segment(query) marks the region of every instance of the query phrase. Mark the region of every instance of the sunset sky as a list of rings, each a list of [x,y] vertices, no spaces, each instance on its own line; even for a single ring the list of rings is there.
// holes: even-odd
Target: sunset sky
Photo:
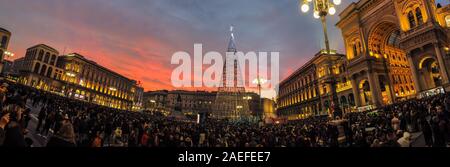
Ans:
[[[170,80],[171,72],[176,66],[170,65],[171,56],[178,51],[193,52],[194,43],[202,43],[204,51],[226,51],[229,38],[229,26],[234,24],[238,50],[245,52],[252,51],[280,51],[281,80],[286,77],[313,56],[323,45],[321,23],[310,14],[300,14],[298,8],[298,0],[0,0],[0,26],[11,31],[13,35],[10,44],[9,50],[15,53],[17,58],[24,56],[26,48],[41,43],[49,45],[63,53],[77,52],[98,63],[130,78],[143,82],[146,91],[164,89],[173,89]],[[333,26],[339,17],[333,16],[329,23],[330,28],[331,47],[337,49],[343,54],[341,32]],[[339,12],[347,6],[351,1],[343,0],[343,4],[337,7]]]

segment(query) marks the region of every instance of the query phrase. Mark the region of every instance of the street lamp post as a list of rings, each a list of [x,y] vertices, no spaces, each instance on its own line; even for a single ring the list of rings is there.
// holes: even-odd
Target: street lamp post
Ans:
[[[264,113],[264,108],[262,104],[262,84],[264,84],[268,81],[258,76],[253,82],[253,83],[257,85],[260,98],[259,96],[259,106],[261,110],[262,113],[261,118],[262,119],[264,119],[265,114]]]
[[[324,34],[326,51],[326,54],[331,55],[331,51],[330,49],[327,29],[326,18],[327,15],[333,15],[337,12],[335,6],[336,6],[341,4],[341,0],[301,0],[303,4],[299,7],[303,13],[307,13],[310,8],[311,3],[313,7],[313,12],[314,18],[321,20]],[[331,86],[332,100],[332,105],[333,113],[334,117],[342,116],[342,112],[338,102],[338,98],[336,90],[336,86],[337,82],[333,69],[333,61],[329,55],[328,64],[330,79],[326,82]]]
[[[8,60],[8,58],[13,57],[14,57],[15,54],[11,52],[7,51],[6,51],[3,53],[7,56],[4,58]]]

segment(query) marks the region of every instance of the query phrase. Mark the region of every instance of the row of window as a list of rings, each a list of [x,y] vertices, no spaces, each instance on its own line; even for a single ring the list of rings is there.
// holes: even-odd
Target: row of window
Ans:
[[[292,83],[291,83],[286,87],[288,88],[282,89],[280,91],[280,95],[283,95],[288,94],[294,91],[307,86],[310,85],[313,81],[313,75],[308,75],[302,78],[299,78],[296,82]]]
[[[394,84],[404,84],[413,83],[412,77],[411,76],[399,75],[393,75],[394,80]]]
[[[6,36],[2,36],[0,44],[0,48],[6,49],[6,48],[8,41],[8,36],[4,35]]]
[[[363,51],[362,52],[363,48],[363,47],[360,41],[356,40],[357,41],[353,42],[352,47],[353,54],[352,52],[353,57],[348,58],[351,59],[355,57],[358,57]]]
[[[300,119],[302,119],[306,118],[314,113],[318,113],[319,110],[321,110],[321,108],[320,104],[317,104],[317,106],[315,105],[306,106],[302,107],[295,108],[283,109],[278,112],[278,114],[287,116],[300,114]]]
[[[126,91],[120,90],[115,90],[110,88],[112,87],[109,87],[103,84],[90,82],[91,81],[85,81],[82,79],[78,80],[74,78],[66,78],[70,83],[79,84],[79,85],[88,89],[91,89],[101,93],[108,94],[108,95],[124,99],[133,100],[134,100],[134,97],[129,95]]]
[[[413,94],[415,91],[414,87],[411,85],[403,85],[405,86],[400,86],[394,89],[394,90],[396,94],[396,96],[400,96]]]
[[[310,89],[306,91],[300,91],[294,95],[290,95],[286,97],[282,97],[279,102],[281,107],[283,107],[294,104],[302,102],[317,97],[317,93],[315,89]]]
[[[407,16],[408,18],[409,24],[411,29],[415,27],[424,23],[423,16],[420,8],[418,7],[414,10],[409,11]]]
[[[26,56],[25,60],[37,60],[50,65],[55,66],[56,66],[57,58],[58,58],[55,53],[46,52],[45,50],[41,49],[40,49],[38,54],[38,49],[35,49],[31,50],[27,50]]]
[[[111,77],[113,76],[108,75],[104,72],[99,71],[94,68],[96,67],[91,67],[87,65],[82,66],[79,64],[75,63],[71,63],[66,65],[66,68],[75,72],[80,72],[81,78],[91,82],[96,82],[105,83],[119,90],[126,91],[131,89],[131,87],[127,84],[125,83],[128,81],[125,81],[116,77]]]

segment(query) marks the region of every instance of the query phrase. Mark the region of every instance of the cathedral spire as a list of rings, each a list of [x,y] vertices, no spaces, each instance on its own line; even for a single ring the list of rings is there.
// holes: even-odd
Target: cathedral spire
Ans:
[[[232,26],[230,26],[230,37],[231,35],[230,40],[228,45],[228,49],[227,52],[237,52],[235,40],[234,31],[234,27]]]

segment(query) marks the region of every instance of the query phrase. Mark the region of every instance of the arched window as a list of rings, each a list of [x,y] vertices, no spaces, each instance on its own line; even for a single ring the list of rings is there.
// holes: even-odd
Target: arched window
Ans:
[[[46,71],[47,67],[46,65],[43,65],[41,71],[40,70],[40,75],[44,76]]]
[[[410,28],[412,28],[416,27],[416,23],[414,15],[412,11],[411,10],[408,14],[408,19],[410,26]]]
[[[419,25],[423,23],[423,16],[420,8],[418,8],[420,7],[416,8],[416,16],[418,24]]]
[[[357,46],[355,43],[353,46],[353,53],[354,57],[357,57],[358,55]]]
[[[353,106],[355,105],[354,100],[355,102],[354,97],[353,93],[350,93],[348,97],[349,104]]]
[[[447,15],[445,18],[445,20],[447,27],[450,27],[450,15]]]
[[[56,61],[56,55],[52,55],[50,63],[52,65],[54,65]]]
[[[359,53],[362,53],[363,50],[361,42],[358,42]]]
[[[0,44],[2,45],[0,47],[2,48],[6,48],[7,43],[8,39],[8,37],[7,36],[3,36]]]
[[[45,56],[45,59],[41,61],[44,61],[42,62],[48,63],[48,62],[50,58],[50,54],[48,51]]]
[[[39,53],[38,60],[41,61],[42,60],[44,55],[44,51],[42,50],[41,49]]]
[[[40,65],[40,63],[36,63],[33,71],[35,73],[39,73]]]
[[[388,45],[393,46],[399,48],[400,48],[400,43],[399,36],[400,38],[400,33],[399,31],[396,31],[392,32],[387,42]]]
[[[47,75],[45,75],[49,78],[53,77],[50,75],[52,75],[52,71],[53,71],[52,67],[49,67],[47,71]]]

